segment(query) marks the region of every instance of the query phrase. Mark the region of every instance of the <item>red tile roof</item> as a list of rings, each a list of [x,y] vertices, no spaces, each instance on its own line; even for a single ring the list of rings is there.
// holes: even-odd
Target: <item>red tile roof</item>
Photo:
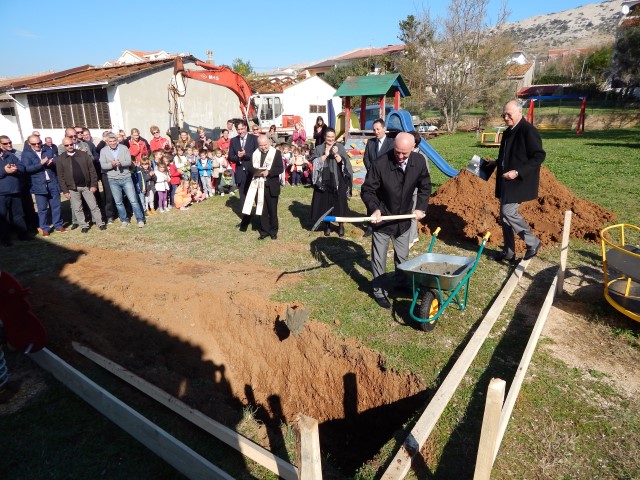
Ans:
[[[72,69],[36,77],[34,78],[13,83],[6,86],[4,90],[27,89],[40,89],[50,87],[64,87],[64,86],[101,83],[110,83],[125,78],[143,71],[157,69],[173,64],[173,59],[164,59],[151,61],[105,67],[95,67],[88,65]],[[186,57],[195,60],[193,56]]]
[[[533,65],[531,62],[526,64],[512,64],[508,66],[507,71],[507,75],[510,77],[521,77],[525,75]]]

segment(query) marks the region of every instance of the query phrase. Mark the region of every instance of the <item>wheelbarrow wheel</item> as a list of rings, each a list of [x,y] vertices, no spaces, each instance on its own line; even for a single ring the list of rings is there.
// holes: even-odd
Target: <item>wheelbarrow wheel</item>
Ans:
[[[419,318],[424,319],[429,319],[434,317],[438,312],[440,308],[440,302],[437,293],[431,290],[427,290],[422,294],[418,311]],[[423,331],[431,331],[436,327],[437,320],[428,322],[424,321],[419,322],[420,326]]]

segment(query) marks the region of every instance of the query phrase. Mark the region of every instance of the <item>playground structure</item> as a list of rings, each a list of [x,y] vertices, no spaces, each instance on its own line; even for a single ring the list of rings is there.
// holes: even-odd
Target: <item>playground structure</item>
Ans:
[[[604,296],[608,303],[621,313],[634,320],[640,322],[640,244],[632,245],[629,241],[633,238],[637,242],[640,232],[640,227],[627,224],[618,224],[604,228],[600,233],[604,279]]]
[[[584,134],[585,122],[585,114],[587,98],[585,95],[553,95],[549,96],[535,96],[528,98],[529,102],[529,106],[527,114],[527,121],[532,124],[534,124],[535,101],[550,100],[577,99],[581,100],[581,106],[576,131],[576,135]],[[570,129],[571,125],[569,124],[541,123],[536,126],[540,130],[551,130]]]
[[[344,108],[344,114],[339,115],[336,127],[336,133],[338,138],[343,135],[354,167],[354,184],[359,185],[364,181],[365,171],[361,157],[364,151],[364,144],[363,137],[370,136],[369,132],[360,129],[360,125],[366,125],[367,101],[368,97],[374,97],[378,100],[380,111],[380,118],[384,119],[390,136],[394,136],[399,132],[410,132],[416,130],[409,112],[400,109],[400,97],[406,97],[411,95],[405,83],[400,74],[388,74],[386,75],[347,77],[337,90],[335,95],[343,98]],[[448,177],[452,177],[458,174],[458,170],[449,165],[427,141],[423,139],[419,144],[419,148],[434,165]],[[360,96],[360,119],[355,121],[351,106],[351,97]],[[394,97],[394,108],[386,115],[386,97]],[[351,122],[345,122],[345,118],[350,118]]]

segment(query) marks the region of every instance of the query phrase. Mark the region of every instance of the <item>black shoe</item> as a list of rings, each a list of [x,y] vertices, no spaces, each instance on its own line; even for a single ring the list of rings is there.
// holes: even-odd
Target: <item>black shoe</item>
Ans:
[[[84,227],[81,229],[81,233],[85,233],[85,234],[89,232],[89,228],[88,227]]]
[[[241,232],[246,232],[248,228],[248,224],[246,224],[241,223],[238,227]]]
[[[371,236],[373,231],[371,226],[369,225],[364,233],[363,237],[367,237]]]
[[[374,297],[375,300],[377,304],[381,307],[386,309],[390,309],[391,307],[391,305],[389,301],[386,297]]]
[[[344,226],[342,225],[339,226],[338,235],[340,237],[344,237],[345,235]]]
[[[263,240],[267,238],[268,237],[270,236],[267,234],[262,233],[258,238],[259,240]]]
[[[73,224],[70,226],[70,230],[74,230],[80,227],[79,226],[78,224]]]
[[[106,230],[107,230],[107,228],[106,224],[103,224],[99,226],[99,229],[103,231]]]
[[[541,242],[539,242],[536,247],[532,248],[531,247],[527,248],[525,255],[523,256],[523,260],[528,260],[536,256],[540,248],[541,244]]]
[[[498,262],[501,262],[506,261],[512,263],[514,262],[516,258],[514,254],[509,255],[507,252],[502,251],[495,255],[494,260]]]
[[[272,236],[271,234],[271,239],[273,240],[277,240],[277,234],[273,234]]]
[[[331,230],[330,223],[327,222],[325,226],[324,235],[326,237],[330,236],[331,232]]]

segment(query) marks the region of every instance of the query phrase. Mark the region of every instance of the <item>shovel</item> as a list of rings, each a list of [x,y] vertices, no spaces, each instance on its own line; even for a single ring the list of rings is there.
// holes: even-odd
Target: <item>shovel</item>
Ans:
[[[492,165],[488,164],[486,160],[477,155],[474,155],[466,168],[466,170],[475,175],[486,181],[490,178],[495,168],[495,164]]]
[[[333,222],[358,223],[369,222],[373,221],[373,217],[369,216],[361,217],[339,217],[327,215],[333,210],[332,206],[324,215],[319,218],[317,222],[313,225],[312,231],[315,231],[322,222]],[[399,215],[395,215],[381,216],[380,219],[382,221],[386,221],[408,219],[412,219],[416,218],[414,214],[403,214]]]

